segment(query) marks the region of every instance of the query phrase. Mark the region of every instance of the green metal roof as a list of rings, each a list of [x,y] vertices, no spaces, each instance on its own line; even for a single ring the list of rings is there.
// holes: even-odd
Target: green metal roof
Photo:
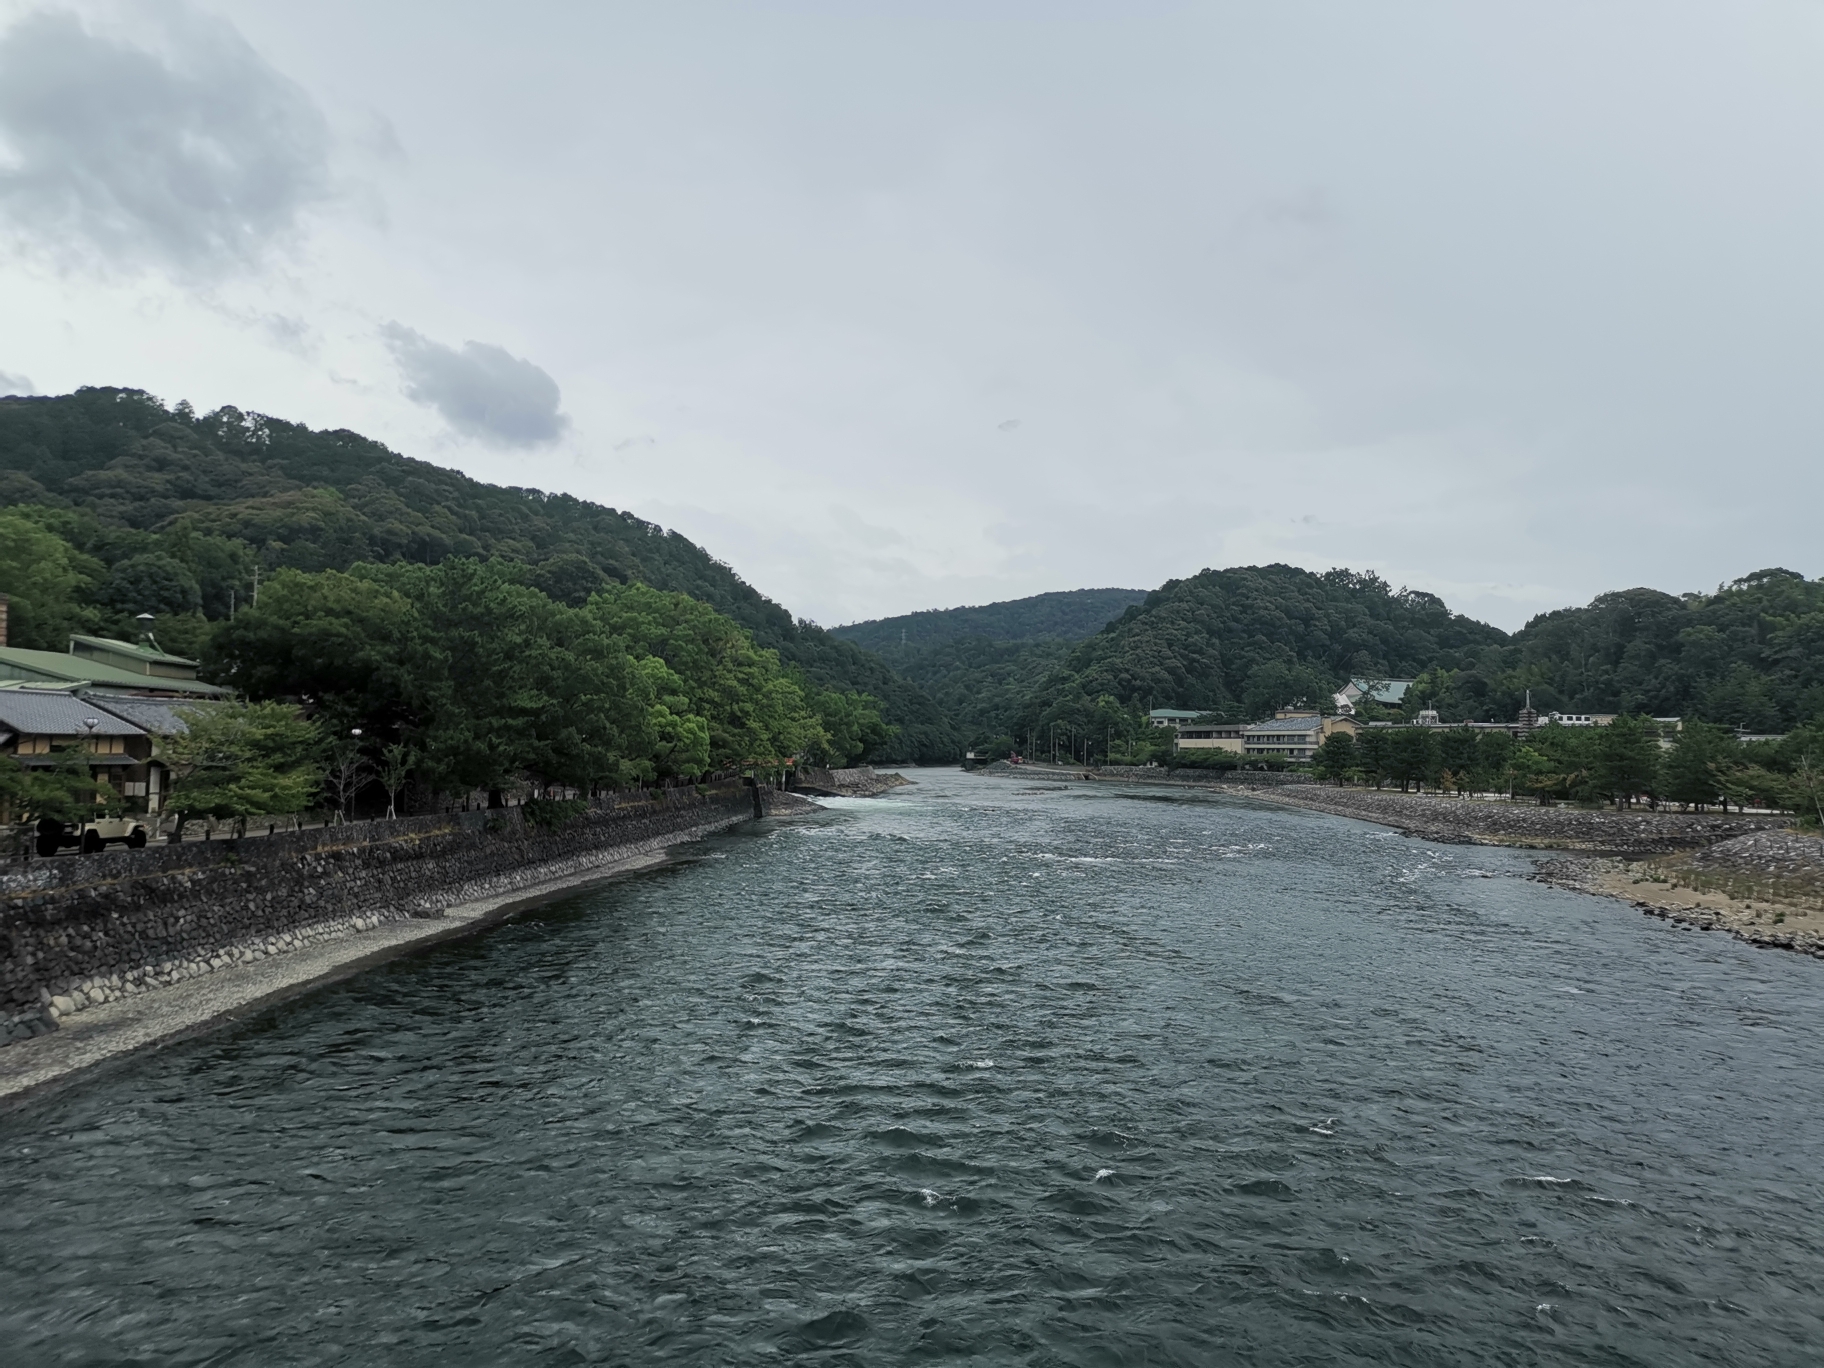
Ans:
[[[230,690],[193,679],[151,675],[115,667],[93,659],[63,653],[0,646],[0,681],[10,680],[49,684],[56,686],[73,683],[90,683],[116,689],[186,694],[202,697],[226,696]]]
[[[145,660],[150,663],[161,663],[197,667],[198,661],[174,655],[139,644],[108,638],[102,638],[73,634],[70,641],[120,655],[125,655]]]
[[[1351,680],[1351,685],[1360,693],[1370,696],[1376,703],[1396,705],[1401,703],[1407,690],[1414,681],[1410,680],[1383,680],[1379,681],[1358,678]],[[1369,683],[1377,683],[1381,686],[1369,693]]]

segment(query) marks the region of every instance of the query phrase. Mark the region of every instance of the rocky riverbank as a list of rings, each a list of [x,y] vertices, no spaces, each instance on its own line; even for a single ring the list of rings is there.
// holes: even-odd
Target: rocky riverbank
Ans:
[[[1551,884],[1624,900],[1647,914],[1699,929],[1723,931],[1755,945],[1824,957],[1824,839],[1794,830],[1746,834],[1694,851],[1642,861],[1576,856],[1542,864],[1536,877]]]
[[[1373,790],[1308,784],[1259,790],[1250,796],[1386,825],[1405,834],[1445,844],[1485,844],[1544,850],[1568,850],[1638,859],[1697,849],[1749,834],[1787,828],[1792,820],[1787,816],[1573,808]]]
[[[868,765],[834,769],[808,767],[800,770],[793,776],[792,791],[821,796],[848,797],[874,797],[914,782],[898,772],[881,772]]]

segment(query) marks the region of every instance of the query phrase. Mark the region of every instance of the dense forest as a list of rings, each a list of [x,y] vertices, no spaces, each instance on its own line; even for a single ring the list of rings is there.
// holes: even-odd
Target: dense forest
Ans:
[[[1514,716],[1528,691],[1541,711],[1642,713],[1654,716],[1692,717],[1753,732],[1781,732],[1808,720],[1824,718],[1824,584],[1777,567],[1747,575],[1709,594],[1673,595],[1641,588],[1603,594],[1587,606],[1541,614],[1505,643],[1433,663],[1407,697],[1432,699],[1446,720],[1506,719]]]
[[[1147,596],[1143,590],[1091,589],[1055,592],[980,606],[928,611],[834,628],[834,634],[875,651],[895,670],[924,690],[963,736],[977,739],[994,736],[1067,657],[1074,644],[1102,628],[1108,621]]]
[[[887,653],[893,649],[920,650],[967,638],[1006,643],[1043,641],[1076,642],[1090,636],[1128,608],[1147,599],[1145,590],[1109,588],[1052,592],[984,605],[924,611],[833,628],[833,634],[893,660]]]
[[[0,545],[0,568],[19,603],[13,643],[59,649],[72,626],[115,631],[147,602],[155,600],[166,647],[201,652],[211,627],[252,595],[255,578],[283,568],[311,572],[400,563],[434,565],[452,557],[513,562],[527,567],[526,580],[554,601],[575,607],[604,585],[637,583],[688,595],[730,618],[817,689],[872,696],[891,730],[875,749],[882,760],[944,760],[959,752],[960,737],[932,699],[869,651],[791,616],[694,543],[636,517],[565,495],[493,486],[397,453],[351,431],[322,431],[227,407],[203,416],[130,389],[86,388],[67,396],[0,399],[0,507],[36,510],[27,521],[64,544],[66,553],[19,530]]]
[[[1434,706],[1445,720],[1511,720],[1529,697],[1540,712],[1612,712],[1695,719],[1754,732],[1779,732],[1824,716],[1824,584],[1780,568],[1753,573],[1710,594],[1671,595],[1643,588],[1604,594],[1587,607],[1541,614],[1512,636],[1452,612],[1434,595],[1393,588],[1371,574],[1335,570],[1322,574],[1278,565],[1211,571],[1167,584],[1080,645],[1000,722],[1005,744],[1061,727],[1074,734],[1105,737],[1121,730],[1120,718],[1154,706],[1193,709],[1233,720],[1253,720],[1294,702],[1323,707],[1346,678],[1414,678],[1403,712]]]
[[[1076,647],[1007,720],[1007,732],[1016,737],[1048,730],[1054,725],[1105,732],[1110,706],[1131,713],[1161,707],[1194,710],[1237,720],[1252,720],[1295,701],[1319,707],[1348,677],[1410,677],[1429,667],[1472,665],[1478,650],[1506,641],[1499,630],[1450,612],[1442,601],[1424,592],[1396,591],[1375,576],[1339,570],[1316,574],[1283,564],[1204,572],[1169,582]]]
[[[816,755],[944,763],[970,745],[1009,748],[1063,735],[1064,754],[1135,753],[1145,709],[1172,706],[1245,721],[1298,701],[1322,707],[1346,678],[1416,678],[1404,709],[1435,706],[1446,720],[1509,720],[1529,694],[1538,710],[1679,716],[1762,733],[1824,719],[1824,584],[1783,569],[1762,570],[1704,595],[1629,589],[1537,617],[1512,636],[1453,612],[1438,598],[1343,569],[1317,574],[1283,564],[1204,571],[1153,590],[1087,589],[860,623],[829,631],[800,622],[694,543],[631,515],[563,495],[494,486],[400,455],[354,433],[321,431],[227,408],[203,416],[129,389],[88,389],[57,398],[0,398],[0,589],[12,595],[12,644],[60,650],[72,629],[130,636],[134,613],[156,612],[160,641],[259,698],[277,690],[244,653],[258,616],[242,621],[257,582],[267,611],[326,575],[403,594],[405,567],[468,566],[482,598],[505,596],[563,638],[588,614],[630,660],[669,659],[627,624],[604,627],[606,608],[638,586],[700,605],[774,664],[798,701],[746,732],[724,680],[720,715],[694,710],[718,764],[744,746],[766,750],[797,734]],[[395,731],[429,726],[431,694],[399,682],[373,715]],[[625,731],[642,767],[667,773],[661,716]],[[406,640],[424,641],[454,628],[423,599]],[[653,709],[687,696],[645,666]]]

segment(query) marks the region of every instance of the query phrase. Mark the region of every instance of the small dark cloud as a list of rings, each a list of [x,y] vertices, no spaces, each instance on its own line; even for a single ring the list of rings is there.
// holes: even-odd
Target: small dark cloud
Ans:
[[[25,376],[0,370],[0,396],[34,396],[37,392],[31,380]]]
[[[54,255],[132,266],[159,265],[190,277],[214,276],[256,261],[274,241],[295,230],[300,210],[326,192],[329,137],[323,118],[305,91],[268,65],[227,22],[174,5],[135,10],[147,45],[93,32],[72,12],[49,10],[28,14],[0,35],[0,213],[15,229]]]
[[[1006,432],[1018,429],[1021,425],[1021,419],[1014,418],[1002,421],[997,426],[1000,431]]]
[[[541,368],[494,345],[469,341],[459,350],[431,340],[397,322],[384,325],[381,333],[403,374],[407,398],[436,409],[458,433],[500,446],[525,447],[554,442],[569,427],[569,419],[559,411],[561,396],[558,384]]]

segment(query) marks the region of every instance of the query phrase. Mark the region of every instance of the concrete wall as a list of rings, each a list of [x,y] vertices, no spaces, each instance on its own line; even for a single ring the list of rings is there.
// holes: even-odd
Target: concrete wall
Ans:
[[[729,827],[755,816],[755,793],[735,782],[701,794],[693,789],[668,790],[651,799],[606,801],[557,831],[538,831],[517,808],[361,823],[267,836],[43,860],[0,877],[0,1041],[43,1032],[73,1010],[386,921],[439,916],[449,905],[526,888]]]

